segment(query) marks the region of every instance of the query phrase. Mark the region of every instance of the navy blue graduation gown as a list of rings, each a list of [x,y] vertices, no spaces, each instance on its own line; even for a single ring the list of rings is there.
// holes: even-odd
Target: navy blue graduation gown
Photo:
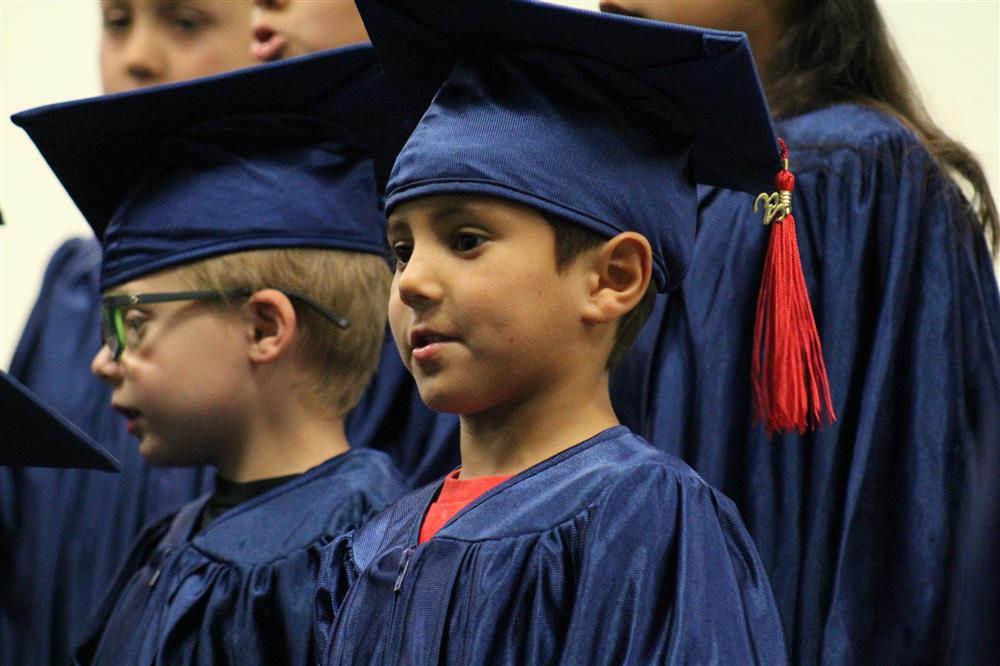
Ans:
[[[405,492],[404,482],[385,453],[355,448],[224,513],[199,533],[196,528],[208,494],[149,527],[140,537],[107,597],[86,640],[76,653],[76,662],[87,664],[310,664],[312,596],[322,548],[335,537],[352,528]]]
[[[983,461],[974,472],[959,542],[957,561],[954,567],[957,590],[949,610],[949,649],[945,663],[967,666],[995,666],[1000,655],[1000,529],[1000,445],[985,453]]]
[[[202,468],[157,468],[146,464],[120,416],[110,408],[110,389],[89,372],[90,361],[101,345],[99,274],[102,250],[95,239],[73,239],[63,244],[50,261],[39,296],[17,348],[10,372],[112,452],[122,462],[121,474],[111,475],[92,471],[0,468],[0,664],[42,665],[66,663],[141,528],[210,490],[214,473]],[[355,447],[376,447],[389,453],[413,486],[436,478],[458,464],[457,418],[433,413],[424,406],[390,339],[384,348],[378,374],[347,422],[347,436]]]
[[[912,133],[891,118],[872,110],[845,104],[783,121],[779,131],[789,144],[796,181],[794,208],[805,275],[822,340],[838,422],[817,433],[767,438],[752,422],[750,367],[755,304],[769,230],[751,210],[753,196],[729,191],[701,190],[699,229],[691,266],[680,289],[658,303],[634,350],[617,373],[612,393],[621,419],[659,448],[679,456],[736,502],[757,545],[773,587],[795,664],[943,663],[947,640],[945,612],[955,588],[956,529],[969,470],[977,465],[977,451],[1000,447],[1000,298],[988,251],[981,236],[970,229],[968,213],[956,191]]]
[[[406,496],[358,530],[339,539],[325,550],[316,599],[317,654],[321,664],[635,664],[670,663],[784,664],[784,640],[770,589],[757,555],[733,504],[677,459],[657,451],[622,426],[608,430],[508,480],[473,501],[424,544],[417,544],[422,518],[441,485],[437,482]]]

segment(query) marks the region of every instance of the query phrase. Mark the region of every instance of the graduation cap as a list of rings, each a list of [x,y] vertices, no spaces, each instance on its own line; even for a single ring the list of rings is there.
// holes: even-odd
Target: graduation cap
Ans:
[[[120,472],[120,464],[113,456],[87,435],[44,403],[40,398],[7,373],[0,371],[0,465],[11,466],[32,466],[70,468],[86,468],[112,472]]]
[[[610,237],[626,229],[642,232],[653,245],[655,281],[662,291],[676,286],[684,274],[693,242],[696,217],[695,182],[757,192],[769,185],[778,164],[778,146],[745,35],[677,26],[541,3],[470,0],[451,1],[359,0],[359,8],[384,68],[411,122],[423,117],[398,158],[387,191],[387,209],[415,197],[444,192],[494,195],[527,204]]]
[[[415,129],[397,159],[388,182],[386,212],[411,199],[438,194],[474,194],[505,198],[559,217],[607,237],[626,231],[642,232],[653,248],[653,277],[660,292],[675,288],[685,273],[694,244],[697,215],[696,183],[756,193],[771,188],[783,158],[746,35],[579,10],[551,4],[518,0],[356,0],[383,67]],[[772,296],[786,287],[765,277],[754,366],[761,414],[769,430],[804,426],[811,413],[818,417],[826,375],[796,251],[796,297],[805,296],[805,308],[786,308]],[[779,280],[795,281],[786,263],[768,259],[768,266],[779,265]],[[794,235],[794,218],[777,220]],[[773,195],[775,210],[792,196]]]
[[[259,248],[296,247],[333,248],[385,255],[385,223],[381,211],[380,189],[405,134],[402,118],[370,46],[359,45],[200,79],[33,109],[14,115],[11,120],[26,130],[102,242],[104,253],[100,286],[105,289],[171,266],[221,254]]]

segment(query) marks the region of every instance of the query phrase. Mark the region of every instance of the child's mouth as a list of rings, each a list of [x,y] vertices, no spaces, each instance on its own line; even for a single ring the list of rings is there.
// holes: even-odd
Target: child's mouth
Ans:
[[[411,333],[410,340],[412,352],[411,353],[414,360],[420,362],[431,360],[445,348],[448,343],[454,342],[458,339],[453,336],[443,334],[432,331],[415,331]]]
[[[256,41],[251,47],[251,55],[261,62],[267,62],[279,59],[287,44],[287,39],[284,35],[280,34],[265,26],[260,26],[255,29],[253,34]]]
[[[138,420],[141,416],[141,411],[119,405],[112,405],[114,409],[126,419],[126,429],[129,434],[135,434],[135,431],[138,426]]]
[[[604,0],[601,0],[600,4],[600,10],[605,13],[615,14],[624,16],[628,16],[636,18],[646,18],[637,12],[624,9],[613,2],[609,2]]]

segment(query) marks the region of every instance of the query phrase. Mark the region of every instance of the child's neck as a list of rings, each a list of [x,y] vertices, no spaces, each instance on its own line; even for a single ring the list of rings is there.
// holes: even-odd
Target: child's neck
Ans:
[[[603,380],[589,385],[558,387],[544,395],[532,395],[517,403],[481,413],[461,416],[461,450],[462,466],[460,478],[517,474],[619,423],[611,404],[606,374]]]
[[[311,411],[302,404],[297,404],[271,414],[259,414],[250,425],[243,443],[217,464],[218,473],[227,480],[241,483],[302,473],[350,449],[345,432],[343,419]]]

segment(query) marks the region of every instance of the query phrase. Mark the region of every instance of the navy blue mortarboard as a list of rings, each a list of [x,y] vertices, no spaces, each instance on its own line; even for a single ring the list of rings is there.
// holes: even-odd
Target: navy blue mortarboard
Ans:
[[[11,119],[28,133],[103,243],[102,290],[175,265],[216,255],[251,249],[282,247],[332,248],[384,254],[386,250],[380,191],[393,158],[405,135],[402,117],[369,45],[359,45],[196,80],[39,108],[17,114]]]
[[[757,193],[770,188],[779,163],[779,149],[745,34],[723,32],[591,12],[543,3],[507,0],[358,0],[358,5],[382,64],[412,121],[421,120],[397,160],[388,184],[386,211],[410,199],[435,194],[465,193],[496,196],[524,203],[609,237],[627,229],[642,232],[652,243],[656,284],[664,291],[674,287],[683,275],[693,243],[696,214],[695,182]]]
[[[118,461],[95,441],[49,407],[13,377],[0,370],[0,465],[13,466],[32,466],[70,468],[85,468],[116,472],[121,470]]]
[[[608,237],[629,230],[641,232],[652,245],[653,277],[660,291],[668,291],[681,282],[693,248],[697,216],[695,183],[756,193],[776,188],[774,194],[762,194],[771,234],[758,300],[752,354],[755,408],[768,431],[806,428],[834,418],[822,350],[799,257],[792,206],[794,177],[788,169],[788,148],[777,140],[746,35],[585,11],[525,0],[356,0],[382,65],[416,128],[398,156],[387,185],[386,212],[411,199],[438,194],[478,194],[515,200]]]

